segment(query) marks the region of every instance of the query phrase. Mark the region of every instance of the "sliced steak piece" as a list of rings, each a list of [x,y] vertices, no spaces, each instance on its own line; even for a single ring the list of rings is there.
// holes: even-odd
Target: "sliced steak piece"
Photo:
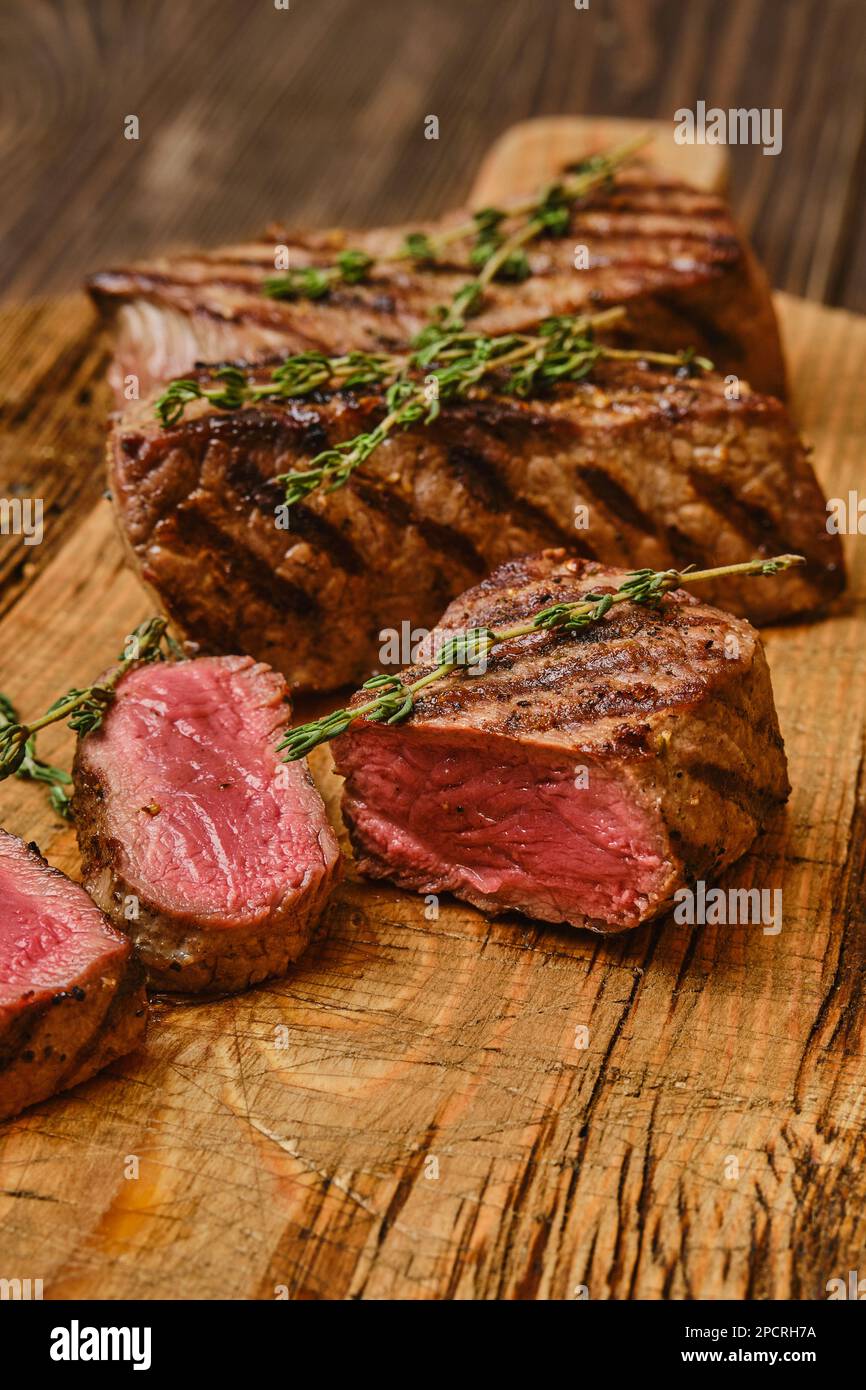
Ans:
[[[151,403],[140,404],[118,427],[111,447],[110,480],[116,511],[136,566],[179,626],[208,651],[246,650],[284,672],[300,689],[323,690],[358,681],[377,662],[382,630],[399,628],[405,618],[430,628],[449,599],[508,558],[551,545],[566,545],[607,564],[664,568],[735,563],[759,554],[803,553],[808,567],[775,579],[731,582],[724,587],[724,605],[761,623],[815,610],[839,592],[845,580],[839,536],[827,534],[824,498],[798,436],[782,404],[743,387],[739,400],[728,400],[719,376],[680,378],[660,369],[599,361],[590,379],[533,402],[495,395],[468,403],[445,404],[437,421],[396,433],[336,492],[319,491],[291,509],[290,530],[278,529],[275,510],[283,495],[273,476],[306,466],[313,453],[373,427],[385,412],[378,394],[275,403],[226,414],[198,400],[171,429],[158,426]]]
[[[678,591],[666,598],[658,612],[631,604],[614,605],[600,622],[575,634],[540,631],[494,648],[485,675],[459,674],[424,691],[408,721],[394,726],[358,720],[333,746],[337,771],[345,777],[343,810],[361,872],[426,894],[450,892],[489,912],[516,910],[540,919],[615,933],[664,913],[677,889],[695,879],[713,877],[745,852],[766,818],[789,795],[785,756],[760,637],[748,624]],[[505,565],[450,606],[432,643],[448,632],[488,625],[495,628],[525,620],[549,604],[619,587],[625,572],[549,552]],[[432,669],[423,663],[402,674],[405,684]]]
[[[757,389],[780,396],[785,392],[785,371],[767,280],[735,226],[725,202],[714,194],[695,190],[645,165],[622,169],[607,187],[597,189],[575,210],[566,236],[540,239],[528,249],[532,276],[519,285],[495,281],[474,324],[487,333],[524,330],[546,317],[624,304],[630,313],[625,340],[647,348],[677,350],[690,345],[714,360],[719,370],[749,379]],[[257,360],[277,352],[379,350],[406,344],[441,303],[448,302],[469,275],[469,243],[455,241],[448,265],[414,269],[405,262],[377,265],[367,282],[339,287],[322,300],[279,301],[264,296],[263,282],[274,275],[276,245],[287,246],[292,268],[329,263],[346,246],[378,256],[398,248],[408,228],[298,235],[278,226],[261,242],[145,262],[92,276],[88,285],[98,304],[117,319],[117,355],[112,378],[121,400],[124,376],[137,375],[142,396],[153,384],[187,374],[196,361]],[[468,220],[463,210],[424,230],[435,231]],[[575,245],[588,247],[589,267],[575,270]]]
[[[288,718],[285,683],[277,674],[245,656],[140,666],[124,676],[100,728],[80,739],[75,762],[75,819],[84,862],[83,878],[94,899],[132,936],[153,986],[174,991],[222,991],[239,989],[285,971],[304,949],[340,872],[339,848],[305,763],[287,765],[278,760],[276,741]]]
[[[35,848],[0,829],[0,1120],[89,1078],[111,1062],[138,1047],[147,1029],[143,971],[134,958],[130,942],[118,932],[80,886],[47,864]]]

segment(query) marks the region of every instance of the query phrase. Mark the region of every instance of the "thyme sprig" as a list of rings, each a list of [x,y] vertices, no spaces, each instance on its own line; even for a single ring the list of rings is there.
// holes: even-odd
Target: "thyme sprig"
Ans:
[[[166,619],[154,616],[138,626],[127,638],[117,664],[104,681],[81,688],[73,688],[53,703],[44,715],[28,723],[20,722],[8,700],[2,710],[8,721],[0,729],[0,781],[14,774],[40,781],[68,783],[71,779],[66,775],[44,763],[35,758],[35,735],[45,727],[66,720],[73,731],[81,735],[98,728],[107,709],[113,700],[117,683],[131,666],[164,659],[169,655],[176,656],[180,650],[166,632]],[[56,809],[61,809],[59,800],[52,789],[51,800]]]
[[[375,427],[316,455],[305,469],[277,476],[290,506],[322,486],[331,492],[345,482],[393,432],[421,420],[427,425],[437,418],[443,401],[471,397],[486,378],[495,377],[495,390],[525,398],[561,381],[578,381],[589,374],[599,359],[644,361],[678,370],[712,370],[712,363],[688,350],[676,354],[620,348],[596,341],[596,332],[616,325],[625,315],[623,308],[612,308],[593,316],[562,316],[546,320],[535,334],[480,335],[464,330],[438,330],[410,353],[401,355],[352,353],[332,358],[313,352],[289,357],[262,382],[237,367],[220,368],[213,376],[218,385],[183,379],[171,383],[155,405],[163,425],[177,424],[190,400],[205,399],[220,409],[235,409],[265,399],[288,399],[322,389],[378,388],[384,391],[385,416]]]
[[[212,380],[221,384],[208,386],[193,379],[179,379],[171,381],[155,403],[155,411],[163,426],[173,426],[183,417],[187,404],[202,398],[221,409],[232,410],[264,400],[277,400],[303,396],[320,389],[347,389],[379,385],[395,376],[407,359],[392,355],[355,352],[333,358],[313,351],[291,356],[271,371],[264,381],[258,381],[239,367],[229,365],[213,370]]]
[[[539,235],[563,236],[568,230],[573,205],[597,187],[609,181],[617,169],[631,158],[652,139],[651,133],[645,133],[611,150],[589,157],[572,168],[571,177],[545,187],[540,193],[505,208],[487,207],[477,210],[470,219],[435,234],[421,231],[410,232],[394,250],[375,257],[360,249],[344,249],[332,264],[301,267],[264,280],[263,292],[273,299],[324,299],[337,284],[356,284],[366,280],[375,266],[410,261],[421,267],[443,262],[451,245],[471,238],[469,261],[471,269],[480,272],[438,316],[443,326],[458,327],[481,302],[484,287],[493,280],[524,280],[531,272],[524,246]],[[510,224],[509,234],[503,229]]]
[[[22,779],[46,784],[49,789],[49,799],[53,810],[64,819],[71,819],[71,794],[65,789],[73,782],[70,774],[64,770],[48,763],[37,756],[35,748],[35,739],[32,735],[24,741],[20,758],[14,770],[16,775]],[[0,737],[11,727],[20,728],[17,713],[11,699],[6,695],[0,692]]]
[[[542,631],[576,632],[602,620],[612,606],[625,602],[655,607],[669,590],[731,576],[769,576],[806,563],[802,556],[785,554],[764,560],[760,559],[703,570],[692,569],[656,571],[645,568],[630,573],[615,592],[606,594],[589,592],[576,601],[551,604],[526,621],[496,631],[482,626],[449,635],[435,654],[436,665],[425,675],[405,685],[397,674],[374,676],[361,687],[374,693],[372,698],[360,704],[343,708],[288,731],[278,746],[287,763],[302,758],[315,747],[341,735],[358,719],[395,724],[408,718],[421,691],[463,669],[470,678],[475,667],[483,671],[492,648],[508,641]]]
[[[348,285],[362,282],[374,264],[374,258],[362,250],[347,250],[340,253],[333,264],[321,267],[309,266],[289,270],[282,275],[269,277],[264,281],[263,290],[267,296],[276,299],[287,299],[304,298],[315,300],[324,298],[339,280]]]

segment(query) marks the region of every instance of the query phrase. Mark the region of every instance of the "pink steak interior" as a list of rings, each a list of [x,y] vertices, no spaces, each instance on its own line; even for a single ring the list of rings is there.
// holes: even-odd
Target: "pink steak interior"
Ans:
[[[108,923],[81,887],[50,871],[14,838],[0,833],[0,1009],[41,998],[72,986],[83,973],[104,957],[106,965],[129,952],[128,943]]]
[[[360,726],[334,746],[339,770],[346,778],[346,809],[362,868],[422,892],[449,891],[475,902],[481,899],[549,921],[579,921],[583,916],[622,926],[635,924],[668,875],[658,819],[637,803],[626,781],[596,764],[588,765],[588,785],[577,785],[581,763],[560,752],[480,734],[447,735],[378,726]]]
[[[131,672],[120,685],[118,698],[101,730],[89,737],[88,760],[106,782],[105,827],[118,843],[120,872],[131,888],[160,910],[208,917],[214,926],[260,921],[322,869],[324,856],[320,835],[326,834],[321,803],[302,766],[279,761],[276,738],[285,718],[282,678],[248,658],[228,657],[149,666]]]

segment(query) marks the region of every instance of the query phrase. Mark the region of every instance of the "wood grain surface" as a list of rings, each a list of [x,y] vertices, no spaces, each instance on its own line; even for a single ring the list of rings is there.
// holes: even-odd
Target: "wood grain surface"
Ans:
[[[422,1299],[824,1298],[827,1280],[861,1267],[866,1251],[866,1112],[863,755],[866,708],[863,539],[850,538],[851,588],[828,619],[769,632],[769,654],[794,791],[788,810],[723,881],[729,887],[783,888],[784,920],[779,936],[749,926],[688,928],[668,921],[608,940],[510,917],[494,921],[444,898],[438,920],[426,920],[423,899],[361,882],[351,871],[307,953],[287,978],[216,1003],[158,1002],[145,1051],[0,1128],[0,1276],[43,1278],[46,1298],[88,1297]],[[12,455],[38,471],[39,450],[56,450],[64,469],[48,527],[53,555],[0,619],[0,683],[30,712],[105,665],[149,605],[123,564],[101,483],[102,352],[83,300],[68,298],[0,316],[0,376]],[[866,321],[780,294],[778,304],[792,371],[794,405],[825,486],[838,497],[862,482]],[[39,789],[11,780],[0,786],[0,820],[73,874],[78,864],[73,831],[55,821]],[[511,143],[497,183],[495,158],[484,165],[485,192],[504,194],[515,177]],[[326,750],[317,750],[313,767],[334,813],[336,787]],[[71,736],[56,727],[43,740],[46,755],[69,760]]]

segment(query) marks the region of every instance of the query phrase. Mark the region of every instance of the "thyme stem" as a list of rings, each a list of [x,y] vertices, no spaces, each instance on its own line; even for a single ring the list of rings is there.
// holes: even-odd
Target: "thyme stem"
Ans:
[[[580,600],[550,605],[528,620],[502,629],[477,628],[451,634],[442,644],[433,670],[405,686],[398,675],[377,675],[368,680],[361,689],[378,692],[365,702],[344,708],[288,731],[278,746],[288,763],[303,757],[318,745],[342,734],[356,720],[366,717],[375,722],[400,723],[411,714],[418,692],[462,669],[471,677],[473,667],[483,667],[492,649],[506,641],[546,630],[576,631],[602,620],[612,606],[625,602],[653,606],[671,589],[731,576],[767,576],[807,563],[802,556],[785,554],[765,560],[760,559],[703,570],[660,570],[642,569],[630,573],[614,594],[585,594]]]
[[[70,729],[81,735],[99,727],[106,710],[114,698],[115,687],[130,666],[165,659],[165,647],[176,653],[176,646],[166,632],[167,624],[165,618],[153,617],[141,624],[128,636],[117,665],[105,680],[80,689],[72,689],[54,703],[45,714],[27,723],[18,722],[11,704],[0,712],[7,714],[8,722],[0,728],[0,781],[14,774],[46,781],[47,777],[29,770],[31,760],[35,758],[35,735],[49,725],[68,719]],[[62,774],[59,780],[69,781],[68,774]]]
[[[36,754],[34,737],[31,729],[31,735],[24,741],[23,754],[15,769],[15,775],[24,780],[45,783],[49,790],[49,798],[52,808],[64,819],[71,819],[71,795],[66,789],[73,780],[68,772],[41,759]],[[0,692],[0,737],[9,727],[20,727],[15,707],[9,697]]]

